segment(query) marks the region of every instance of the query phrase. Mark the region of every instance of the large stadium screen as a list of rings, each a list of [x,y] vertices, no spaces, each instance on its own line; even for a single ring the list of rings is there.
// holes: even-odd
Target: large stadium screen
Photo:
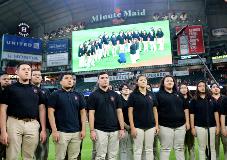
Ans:
[[[85,30],[75,31],[72,34],[72,64],[73,72],[89,71],[109,69],[124,68],[147,66],[159,65],[168,64],[172,64],[171,44],[170,37],[169,25],[169,21],[159,21],[155,22],[151,22],[117,26],[101,28]]]

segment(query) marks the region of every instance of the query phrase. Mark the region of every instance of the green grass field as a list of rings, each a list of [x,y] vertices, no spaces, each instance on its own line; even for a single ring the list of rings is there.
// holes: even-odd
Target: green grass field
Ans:
[[[169,25],[169,21],[159,21],[157,22],[151,22],[135,24],[126,25],[109,27],[93,29],[88,30],[74,31],[72,34],[72,64],[73,72],[87,71],[96,70],[110,69],[121,68],[135,67],[142,66],[149,66],[154,65],[171,64],[172,62],[171,47],[170,36]],[[118,56],[114,57],[112,57],[112,51],[110,46],[109,53],[110,51],[110,56],[102,59],[100,61],[96,62],[94,67],[86,68],[79,68],[78,49],[80,44],[82,44],[90,39],[92,40],[96,40],[98,36],[103,34],[105,31],[110,37],[113,31],[117,34],[122,30],[126,32],[127,31],[134,31],[139,30],[137,31],[146,30],[148,33],[151,29],[152,26],[156,31],[158,28],[162,28],[164,35],[165,43],[164,48],[166,48],[162,51],[157,50],[157,51],[155,53],[150,51],[146,53],[143,51],[139,54],[141,55],[140,60],[136,63],[138,64],[132,65],[130,58],[130,54],[125,52],[126,56],[126,64],[122,65],[119,64],[117,60],[118,60]],[[143,50],[143,46],[141,43],[140,46]],[[160,47],[157,44],[157,49]],[[117,52],[118,54],[118,50],[117,48]]]
[[[92,143],[90,139],[89,130],[87,126],[87,132],[86,137],[83,142],[82,156],[82,160],[91,160],[92,147]],[[55,159],[54,156],[55,154],[54,145],[52,141],[52,139],[50,139],[50,148],[49,155],[48,159],[50,160],[54,160]],[[198,147],[197,142],[195,147],[196,153],[196,160],[200,160],[198,158]],[[174,153],[174,151],[171,152],[170,160],[176,160]],[[220,152],[221,155],[220,160],[224,160],[223,150],[222,146]]]

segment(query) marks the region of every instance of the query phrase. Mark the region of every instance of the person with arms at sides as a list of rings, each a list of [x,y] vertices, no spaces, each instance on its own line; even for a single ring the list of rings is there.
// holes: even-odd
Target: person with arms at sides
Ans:
[[[186,132],[185,139],[185,160],[189,160],[187,159],[193,160],[195,159],[194,150],[194,137],[191,133],[191,130],[187,130]],[[192,97],[188,88],[187,84],[185,83],[181,83],[179,86],[179,90],[181,98],[186,101],[187,108],[188,106],[189,108],[189,103]]]
[[[125,53],[125,39],[124,32],[122,31],[120,31],[118,36],[117,37],[117,42],[119,46],[119,53]]]
[[[154,135],[159,133],[158,115],[156,105],[157,107],[157,102],[156,98],[153,93],[147,90],[147,78],[143,75],[139,75],[137,78],[137,85],[133,92],[130,94],[128,102],[128,114],[130,125],[131,131],[131,135],[133,139],[133,143],[134,159],[137,160],[142,160],[142,157],[143,149],[145,154],[146,160],[153,160],[153,149]]]
[[[5,87],[9,86],[11,83],[11,81],[9,75],[6,73],[2,73],[0,76],[0,100],[1,98],[3,90],[4,92]],[[5,158],[6,154],[5,156],[6,149],[5,145],[4,145],[0,143],[0,159],[3,160],[1,159]]]
[[[135,64],[138,57],[138,55],[136,53],[137,48],[135,40],[133,40],[130,47],[130,57],[132,64]]]
[[[161,28],[159,28],[156,33],[157,43],[158,45],[159,43],[159,50],[162,51],[164,50],[164,34]]]
[[[213,82],[210,86],[212,95],[212,100],[217,104],[218,110],[220,121],[221,124],[222,107],[222,103],[223,103],[225,98],[227,97],[221,94],[220,86],[218,84],[214,83]],[[220,156],[220,141],[221,139],[223,147],[225,158],[226,160],[227,158],[227,138],[226,140],[225,136],[221,135],[221,133],[217,134],[219,135],[216,135],[215,143],[216,155],[216,159],[218,160]],[[224,123],[225,125],[225,121],[223,121]]]
[[[42,94],[39,88],[29,83],[30,78],[31,80],[31,66],[26,63],[20,63],[17,67],[16,73],[18,77],[18,81],[15,83],[5,88],[1,101],[0,111],[1,133],[1,140],[3,144],[7,145],[6,150],[6,160],[15,160],[20,158],[19,154],[22,149],[22,158],[26,160],[34,158],[34,154],[38,144],[40,136],[41,143],[44,143],[46,140],[46,111],[44,103],[44,99]],[[41,131],[39,137],[39,131],[40,125],[41,123]],[[37,120],[39,118],[40,124]]]
[[[80,44],[78,51],[79,65],[79,67],[83,68],[85,65],[85,54],[83,44]]]
[[[128,116],[128,98],[130,93],[130,89],[128,85],[129,84],[122,84],[119,88],[119,92],[120,90],[121,94],[122,108],[124,119],[125,124],[124,125],[126,132],[125,131],[125,136],[124,138],[120,140],[119,155],[119,159],[122,160],[129,160],[133,159],[132,143],[132,139],[130,133],[130,126]]]
[[[35,154],[36,160],[47,160],[48,158],[49,144],[50,128],[49,122],[47,118],[46,123],[46,128],[47,138],[45,142],[43,143],[42,144],[40,140],[36,150]],[[41,87],[42,78],[40,70],[32,70],[31,83],[40,89],[44,97],[44,102],[46,110],[46,117],[48,117],[47,112],[47,106],[48,106],[47,102],[48,98],[50,95],[50,91],[47,89]]]
[[[80,146],[82,139],[84,139],[86,131],[85,121],[86,121],[85,101],[83,95],[73,90],[74,81],[73,80],[73,75],[70,73],[64,73],[60,79],[60,83],[62,88],[52,93],[48,101],[48,116],[52,131],[52,136],[55,143],[55,148],[56,152],[55,159],[58,160],[64,160],[67,151],[68,159],[69,160],[77,159],[80,151]]]
[[[143,50],[145,53],[148,52],[148,38],[149,38],[147,33],[144,29],[144,31],[142,31],[141,35],[141,39],[143,44],[143,48],[144,46]]]
[[[98,89],[91,93],[88,100],[89,115],[89,119],[90,131],[91,140],[95,142],[96,154],[95,160],[105,160],[106,154],[108,160],[116,160],[118,155],[119,145],[119,139],[123,138],[125,133],[124,130],[124,120],[122,110],[122,105],[120,97],[117,93],[113,91],[108,89],[109,85],[109,75],[105,72],[100,72],[98,76]]]
[[[155,34],[153,30],[151,30],[148,35],[148,39],[150,43],[150,48],[152,52],[156,52],[157,48],[156,47],[156,41]]]
[[[161,160],[165,160],[169,159],[171,149],[173,148],[175,150],[176,160],[183,160],[185,159],[184,152],[184,144],[186,129],[187,131],[190,127],[189,120],[189,112],[184,100],[180,97],[177,91],[177,87],[176,82],[174,77],[170,75],[167,75],[162,78],[160,85],[159,91],[156,95],[158,103],[157,110],[158,110],[158,114],[160,129],[159,137],[161,145],[160,158]]]
[[[117,38],[114,32],[113,33],[110,40],[112,45],[112,55],[113,57],[117,56],[117,52],[116,54],[117,48]]]
[[[223,95],[222,94],[221,107],[220,111],[221,117],[221,126],[222,140],[224,151],[224,159],[227,159],[227,149],[226,151],[227,147],[227,117],[226,119],[227,111],[227,96]]]
[[[159,160],[159,138],[157,133],[154,138],[153,148],[154,160]],[[148,91],[153,92],[152,89],[152,85],[151,84],[147,84],[147,87],[146,87]],[[144,151],[143,153],[143,159],[145,156]]]
[[[210,151],[211,155],[206,156],[211,158],[211,160],[216,160],[215,143],[215,135],[219,134],[220,127],[218,111],[217,106],[214,101],[211,98],[210,92],[207,85],[205,81],[199,81],[197,85],[196,92],[194,98],[191,100],[190,105],[190,117],[191,129],[192,135],[197,137],[198,142],[199,158],[200,160],[204,160],[206,159],[205,152],[207,147]],[[209,141],[208,137],[210,137]]]

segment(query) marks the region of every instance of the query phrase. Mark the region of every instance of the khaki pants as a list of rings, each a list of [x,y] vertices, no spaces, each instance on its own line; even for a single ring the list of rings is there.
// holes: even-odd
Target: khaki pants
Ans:
[[[67,152],[68,156],[68,160],[72,160],[77,159],[80,151],[80,147],[81,141],[80,136],[80,132],[73,133],[69,133],[59,132],[60,134],[60,138],[59,142],[55,143],[55,154],[56,152],[55,159],[58,160],[64,160]]]
[[[96,155],[95,160],[105,160],[106,155],[108,156],[107,160],[116,160],[117,158],[119,147],[119,135],[118,131],[112,132],[104,132],[96,129],[95,132],[96,130],[97,139],[95,143],[96,153]]]
[[[155,132],[155,128],[153,128],[145,130],[137,128],[137,134],[136,138],[133,139],[134,144],[133,145],[134,156],[134,160],[141,160],[142,158],[142,154],[144,149],[145,159],[148,160],[153,160],[153,147]]]
[[[132,142],[132,138],[129,131],[127,131],[125,132],[125,136],[122,140],[121,138],[119,145],[120,143],[119,150],[119,160],[133,160],[133,153]]]
[[[39,131],[40,125],[38,121],[37,120],[33,120],[28,122],[22,121],[24,120],[19,120],[9,116],[7,122],[7,131],[9,140],[9,144],[6,149],[6,160],[14,160],[19,159],[19,154],[21,151],[22,149],[22,156],[24,160],[31,160],[34,158],[34,154],[38,144],[39,138]]]
[[[161,146],[160,155],[160,160],[168,160],[170,155],[171,149],[174,148],[176,157],[176,160],[185,160],[184,153],[184,142],[186,130],[184,125],[182,126],[174,129],[168,127],[160,126],[160,132],[159,134]]]
[[[200,127],[195,127],[198,141],[199,158],[200,160],[204,160],[206,159],[205,152],[206,148],[208,145],[208,133],[206,128]],[[211,155],[211,160],[216,160],[215,143],[215,127],[211,127],[209,128],[210,132],[210,139]]]

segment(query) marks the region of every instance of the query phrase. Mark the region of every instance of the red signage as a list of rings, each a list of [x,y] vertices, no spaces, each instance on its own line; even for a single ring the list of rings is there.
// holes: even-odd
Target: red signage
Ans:
[[[204,53],[205,51],[204,43],[203,38],[203,27],[201,26],[188,26],[185,30],[179,37],[177,40],[178,54],[178,55],[199,54]],[[176,27],[176,32],[180,31],[182,27]]]

